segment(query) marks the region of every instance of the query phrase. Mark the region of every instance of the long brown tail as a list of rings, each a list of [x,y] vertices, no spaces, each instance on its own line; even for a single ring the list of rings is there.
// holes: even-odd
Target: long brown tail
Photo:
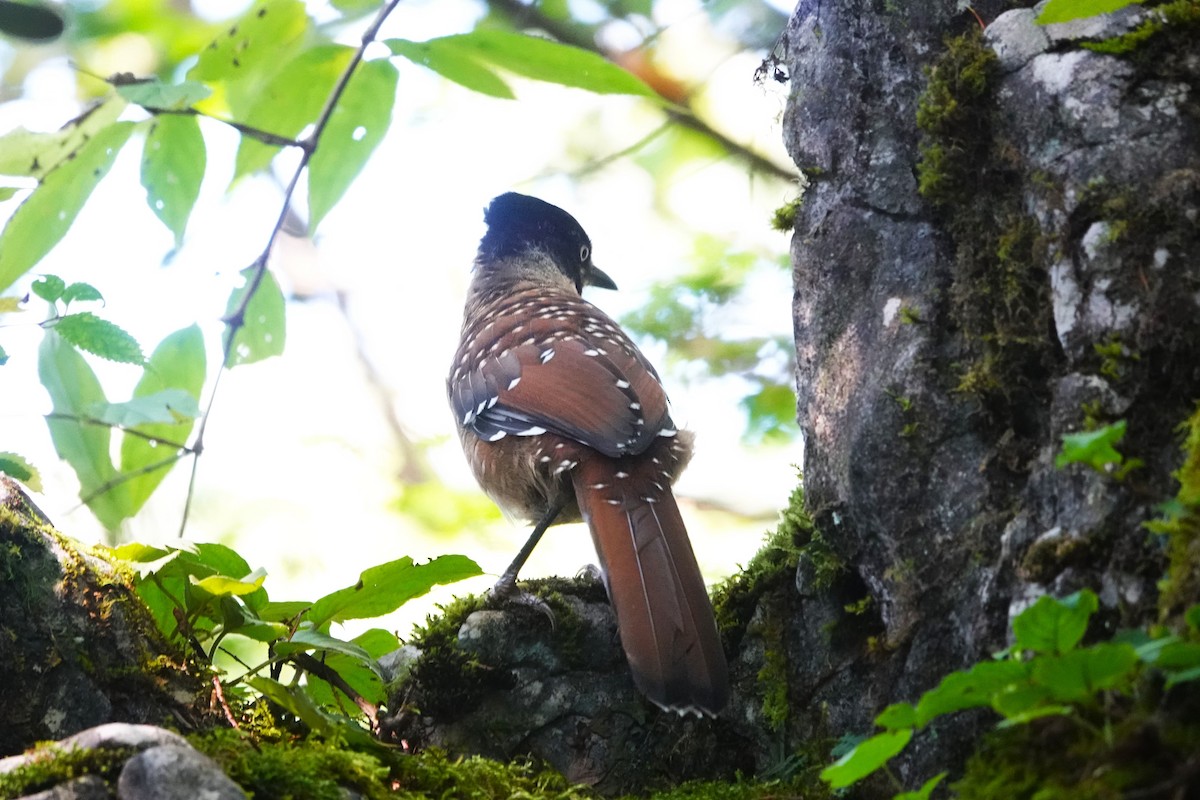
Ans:
[[[684,713],[717,714],[728,700],[728,669],[718,634],[712,607],[677,505],[669,486],[661,488],[650,479],[618,470],[621,461],[601,458],[586,460],[572,475],[583,518],[588,522],[607,583],[607,589],[617,617],[620,636],[636,686],[659,707]]]

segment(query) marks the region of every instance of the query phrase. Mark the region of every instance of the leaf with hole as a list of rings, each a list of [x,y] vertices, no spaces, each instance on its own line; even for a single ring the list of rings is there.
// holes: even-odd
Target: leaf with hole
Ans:
[[[153,212],[174,234],[176,247],[181,245],[191,212],[198,197],[206,165],[206,147],[196,116],[159,116],[154,122],[145,140],[140,175],[141,184],[146,190],[147,203]]]
[[[247,304],[231,343],[226,364],[228,368],[244,364],[254,363],[283,353],[286,336],[285,302],[282,292],[270,271],[264,270],[259,285]],[[251,289],[256,267],[248,267],[241,273],[246,283],[231,294],[226,310],[226,338],[234,328],[232,322],[247,293]]]
[[[308,185],[309,211],[309,235],[313,235],[321,221],[341,198],[362,169],[388,129],[395,101],[398,73],[394,65],[384,59],[360,64],[351,78],[344,93],[333,111],[309,164]]]
[[[4,290],[40,261],[65,235],[95,187],[106,175],[133,130],[133,123],[117,122],[99,131],[76,151],[74,157],[64,162],[44,177],[39,185],[14,212],[0,236],[0,291]]]

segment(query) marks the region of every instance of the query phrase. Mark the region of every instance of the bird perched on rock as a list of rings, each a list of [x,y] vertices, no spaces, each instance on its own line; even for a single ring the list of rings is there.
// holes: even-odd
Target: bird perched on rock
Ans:
[[[513,592],[518,571],[548,526],[583,519],[590,528],[633,677],[640,690],[658,706],[682,713],[717,714],[728,698],[727,666],[709,599],[671,487],[691,456],[692,436],[672,423],[666,394],[654,369],[617,323],[580,295],[586,285],[615,289],[613,280],[593,264],[591,240],[570,213],[536,198],[510,192],[494,199],[484,213],[487,230],[479,246],[465,308],[461,339],[448,380],[448,393],[464,452],[481,487],[508,514],[536,523],[532,535],[497,585],[498,592]]]

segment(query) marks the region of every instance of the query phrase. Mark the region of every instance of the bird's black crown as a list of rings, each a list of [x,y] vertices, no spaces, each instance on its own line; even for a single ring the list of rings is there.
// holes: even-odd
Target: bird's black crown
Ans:
[[[589,237],[575,218],[562,209],[535,197],[510,192],[494,198],[485,211],[484,219],[488,229],[480,244],[479,255],[482,262],[512,257],[535,250],[540,250],[550,255],[563,272],[579,284],[584,265],[590,261],[591,243]]]

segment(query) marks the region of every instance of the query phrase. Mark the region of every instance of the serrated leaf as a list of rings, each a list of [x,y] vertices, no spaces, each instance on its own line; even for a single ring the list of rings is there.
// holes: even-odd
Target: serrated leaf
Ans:
[[[393,54],[404,58],[472,91],[502,99],[515,99],[515,95],[508,85],[492,68],[480,63],[467,51],[439,39],[419,42],[396,38],[383,41]]]
[[[482,573],[476,563],[462,555],[444,555],[425,564],[417,565],[408,556],[365,570],[356,585],[336,591],[315,601],[307,617],[318,629],[330,622],[343,622],[347,620],[378,617],[392,612],[411,599],[423,595],[436,585],[452,583]]]
[[[333,87],[348,65],[355,52],[351,47],[331,44],[317,46],[304,51],[280,69],[257,96],[242,120],[246,125],[292,139],[317,119]],[[265,144],[243,135],[236,158],[234,180],[265,168],[279,150],[277,146]]]
[[[525,77],[602,94],[625,94],[657,98],[655,92],[637,77],[595,53],[576,47],[533,36],[496,29],[480,28],[468,33],[438,38],[436,46],[448,53],[455,50],[467,57],[484,62]]]
[[[19,454],[11,452],[0,452],[0,472],[22,483],[33,491],[39,493],[43,491],[40,473],[29,461]]]
[[[4,290],[42,259],[64,236],[95,187],[108,172],[121,148],[128,139],[133,129],[133,123],[117,122],[98,132],[70,158],[45,176],[39,185],[15,211],[0,235],[0,291]]]
[[[1126,431],[1126,420],[1121,420],[1110,425],[1091,431],[1063,435],[1061,452],[1056,456],[1055,466],[1060,469],[1071,463],[1082,463],[1104,474],[1108,466],[1121,464],[1124,457],[1113,445],[1121,441]]]
[[[99,132],[115,122],[127,105],[122,98],[112,97],[90,108],[55,132],[36,132],[18,128],[0,137],[0,174],[41,178],[52,170]]]
[[[258,287],[246,308],[241,326],[236,331],[226,364],[228,368],[261,360],[282,354],[285,345],[286,331],[285,303],[283,295],[271,272],[266,270]],[[247,283],[232,293],[226,309],[226,320],[230,319],[236,312],[250,286],[256,267],[249,267],[241,272]]]
[[[339,200],[362,169],[389,127],[396,94],[398,71],[389,61],[381,60],[361,63],[351,78],[343,95],[332,113],[308,167],[309,235],[313,235],[322,219]]]
[[[1075,647],[1084,635],[1089,618],[1098,606],[1096,595],[1087,589],[1060,600],[1046,595],[1016,617],[1013,622],[1013,632],[1016,646],[1039,653],[1061,654]]]
[[[148,205],[158,218],[174,233],[176,248],[182,243],[188,220],[199,194],[206,166],[206,147],[196,117],[168,115],[156,119],[145,141],[140,176],[142,186],[146,189]]]
[[[820,778],[836,789],[847,787],[877,770],[893,757],[903,750],[914,734],[911,728],[881,733],[866,739],[832,765],[825,768],[820,774]]]
[[[201,52],[196,64],[189,70],[187,77],[193,80],[209,82],[238,80],[267,69],[303,37],[308,27],[308,20],[304,4],[299,0],[270,0],[255,4]]]
[[[168,335],[155,349],[148,361],[144,372],[133,392],[133,402],[156,398],[155,402],[164,401],[172,419],[138,424],[136,431],[159,441],[185,444],[192,433],[195,418],[199,415],[198,402],[207,372],[206,353],[202,332],[196,324]],[[136,435],[124,434],[121,446],[120,462],[123,473],[134,473],[169,456],[172,450]],[[139,510],[174,465],[168,465],[132,478],[127,483],[130,501]],[[177,418],[176,412],[185,417]]]
[[[1036,19],[1037,23],[1043,25],[1066,22],[1076,19],[1089,17],[1112,12],[1133,4],[1136,0],[1049,0]]]
[[[58,276],[46,274],[41,276],[31,284],[31,291],[40,298],[48,302],[53,303],[60,299],[64,293],[66,288],[66,282]]]
[[[62,293],[60,298],[64,304],[68,305],[73,302],[77,302],[96,301],[103,302],[103,297],[97,289],[88,283],[80,282],[74,282],[65,288]]]
[[[83,419],[87,409],[106,400],[95,374],[80,354],[54,330],[48,330],[39,349],[39,379],[51,397],[54,413]],[[71,466],[79,480],[82,496],[90,496],[117,476],[109,454],[111,428],[69,419],[48,419],[47,423],[57,454]],[[123,484],[116,484],[107,490],[90,498],[86,504],[107,529],[114,530],[129,514]]]
[[[119,83],[115,85],[116,92],[126,100],[147,109],[162,110],[183,110],[209,97],[213,93],[210,87],[196,81],[185,80],[177,84],[166,84],[156,78],[127,83]]]
[[[80,312],[59,317],[47,324],[66,340],[78,348],[102,358],[115,362],[141,365],[146,362],[140,346],[132,336],[114,323],[100,318],[90,312]]]
[[[196,399],[185,390],[171,388],[121,403],[111,403],[91,409],[89,415],[114,427],[131,428],[152,423],[165,423],[173,426],[182,421],[199,417],[200,411]]]
[[[32,41],[48,41],[61,35],[64,29],[64,20],[55,10],[42,5],[29,2],[15,2],[11,0],[0,0],[0,32],[14,37]]]

